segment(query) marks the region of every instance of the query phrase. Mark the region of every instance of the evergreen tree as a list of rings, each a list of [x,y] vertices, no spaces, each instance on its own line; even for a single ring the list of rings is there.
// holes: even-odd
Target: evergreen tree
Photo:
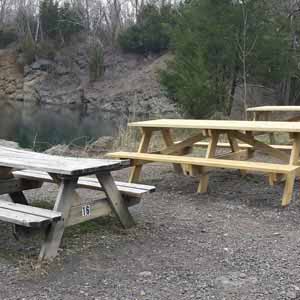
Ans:
[[[67,39],[73,34],[78,32],[83,29],[83,26],[81,25],[81,21],[79,16],[75,10],[71,5],[69,2],[64,2],[62,6],[62,7],[59,8],[59,30],[62,35],[65,39]]]
[[[262,82],[268,85],[274,85],[283,79],[290,66],[285,62],[290,46],[286,38],[288,35],[285,18],[281,16],[273,17],[267,1],[261,0],[236,1],[228,0],[197,0],[185,4],[181,10],[173,35],[172,42],[174,57],[168,64],[167,69],[161,73],[161,81],[167,92],[187,113],[195,117],[201,117],[208,116],[217,111],[230,115],[236,87],[244,81]]]
[[[143,54],[151,53],[158,53],[169,48],[171,27],[175,24],[175,11],[171,5],[165,5],[160,8],[153,4],[146,4],[137,17],[137,23],[131,26],[119,36],[119,43],[122,49],[126,51]]]
[[[52,38],[56,38],[59,32],[59,2],[55,0],[42,0],[40,4],[40,18],[42,25],[43,32],[47,37]]]

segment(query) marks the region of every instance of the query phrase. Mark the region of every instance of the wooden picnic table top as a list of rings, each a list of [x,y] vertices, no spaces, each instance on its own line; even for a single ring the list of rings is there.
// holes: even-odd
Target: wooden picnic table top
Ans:
[[[248,112],[273,112],[277,111],[284,112],[300,112],[300,106],[259,106],[257,107],[252,107],[247,109]]]
[[[204,120],[182,119],[160,119],[154,120],[128,123],[130,127],[153,128],[172,128],[191,129],[224,130],[249,131],[274,132],[278,132],[295,133],[300,132],[300,122],[289,122],[267,121],[244,121],[234,120],[236,121],[228,120]]]
[[[0,166],[21,169],[28,169],[42,171],[55,174],[71,176],[80,176],[89,175],[102,172],[117,170],[129,166],[129,161],[123,160],[95,159],[86,158],[68,157],[59,156],[40,153],[24,150],[15,149],[6,147],[0,147]]]

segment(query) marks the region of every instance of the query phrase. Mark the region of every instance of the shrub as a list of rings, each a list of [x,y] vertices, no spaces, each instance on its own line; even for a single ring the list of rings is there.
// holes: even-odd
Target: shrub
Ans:
[[[35,60],[37,50],[36,45],[30,33],[27,33],[21,43],[21,47],[20,47],[23,54],[24,58],[26,64],[30,64],[34,62]]]
[[[233,105],[236,87],[242,83],[261,83],[267,86],[278,86],[288,73],[292,74],[295,62],[290,69],[288,61],[293,61],[293,51],[289,51],[290,46],[287,42],[289,34],[285,26],[279,26],[286,23],[286,18],[279,16],[280,22],[272,15],[268,1],[255,0],[241,1],[221,0],[188,1],[180,12],[172,37],[172,45],[174,45],[173,58],[165,70],[161,72],[161,82],[169,95],[190,115],[197,118],[210,117],[217,111],[229,116]],[[243,14],[243,8],[246,12],[247,20],[246,26]],[[247,103],[247,96],[242,100]]]
[[[59,5],[58,1],[54,0],[42,0],[40,4],[40,20],[41,22],[44,35],[45,35],[50,38],[55,38],[58,36],[59,30]]]
[[[81,24],[79,15],[77,13],[74,8],[73,8],[69,2],[64,2],[63,6],[59,8],[59,17],[60,17],[58,25],[61,33],[64,38],[64,39],[68,39],[75,33],[76,33],[80,32],[83,27]]]
[[[105,68],[104,67],[104,54],[102,46],[97,42],[92,42],[92,43],[89,50],[89,65],[90,81],[95,81],[101,78],[104,73]]]
[[[172,25],[175,23],[175,13],[172,6],[165,6],[160,9],[156,5],[147,4],[140,13],[137,18],[137,23],[131,26],[126,30],[119,35],[119,45],[124,51],[145,54],[152,52],[153,53],[157,53],[162,51],[168,49],[170,41],[170,34]]]

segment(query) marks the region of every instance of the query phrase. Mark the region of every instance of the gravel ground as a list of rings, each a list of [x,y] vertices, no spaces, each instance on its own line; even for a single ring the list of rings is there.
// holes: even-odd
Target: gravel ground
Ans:
[[[105,300],[144,300],[226,299],[300,299],[300,247],[300,218],[299,183],[296,184],[294,198],[290,206],[284,209],[280,207],[282,185],[271,187],[267,185],[267,178],[262,175],[247,175],[241,178],[238,171],[220,171],[212,173],[210,179],[210,190],[208,194],[200,195],[195,193],[197,182],[194,178],[184,177],[174,174],[169,166],[148,165],[145,169],[144,183],[157,185],[157,191],[144,197],[141,203],[131,209],[137,223],[136,227],[129,230],[122,230],[115,218],[104,218],[67,229],[59,257],[50,264],[37,264],[36,259],[40,244],[40,233],[17,241],[13,238],[11,225],[0,223],[1,232],[0,255],[0,299],[29,300],[55,299],[72,300],[82,299]],[[30,200],[53,200],[56,194],[54,186],[44,185],[41,192],[27,192]],[[114,175],[126,180],[128,170],[123,170]],[[85,196],[91,197],[96,196],[94,192],[85,192]]]

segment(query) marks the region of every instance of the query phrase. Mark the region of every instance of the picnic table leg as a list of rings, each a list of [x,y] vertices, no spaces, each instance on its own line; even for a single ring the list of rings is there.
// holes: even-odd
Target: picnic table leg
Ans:
[[[282,206],[287,206],[291,200],[292,196],[295,179],[296,175],[295,172],[290,172],[286,177],[285,185],[282,200]],[[292,135],[293,139],[293,144],[291,153],[290,157],[290,161],[289,164],[292,165],[297,165],[298,161],[299,161],[300,145],[300,133],[295,133]]]
[[[295,172],[289,172],[291,173],[287,174],[285,183],[284,190],[282,198],[282,205],[283,207],[287,206],[290,202],[292,198],[293,194],[293,189],[295,181],[295,176],[296,176]]]
[[[74,193],[77,185],[78,178],[74,177],[75,178],[64,178],[60,180],[59,186],[59,190],[55,204],[54,209],[56,211],[62,212],[63,216],[63,219],[57,222],[51,224],[47,229],[45,239],[40,252],[39,260],[45,259],[43,258],[49,259],[55,257],[59,248],[64,231],[65,225],[67,222],[69,215],[70,209],[72,205],[74,197]]]
[[[140,153],[146,153],[149,147],[150,142],[152,134],[152,130],[144,129],[143,127],[142,132],[142,138],[137,152]],[[135,166],[132,169],[129,178],[129,182],[131,183],[140,181],[139,180],[142,168],[142,163],[141,165]]]
[[[211,158],[215,156],[216,151],[219,137],[219,133],[215,131],[211,131],[210,141],[209,142],[206,154],[206,158]],[[200,182],[198,186],[197,192],[199,193],[203,193],[207,192],[208,186],[209,175],[207,173],[207,168],[201,168],[200,171],[203,174],[200,174]]]
[[[174,145],[174,142],[172,137],[171,132],[169,128],[165,128],[161,130],[164,141],[167,147]],[[174,171],[178,174],[183,174],[183,169],[181,165],[177,164],[173,164]]]
[[[121,194],[118,190],[115,183],[113,178],[110,173],[98,173],[100,174],[96,174],[96,176],[104,191],[111,206],[117,217],[124,228],[128,228],[134,225],[134,222],[126,204],[125,203]]]

